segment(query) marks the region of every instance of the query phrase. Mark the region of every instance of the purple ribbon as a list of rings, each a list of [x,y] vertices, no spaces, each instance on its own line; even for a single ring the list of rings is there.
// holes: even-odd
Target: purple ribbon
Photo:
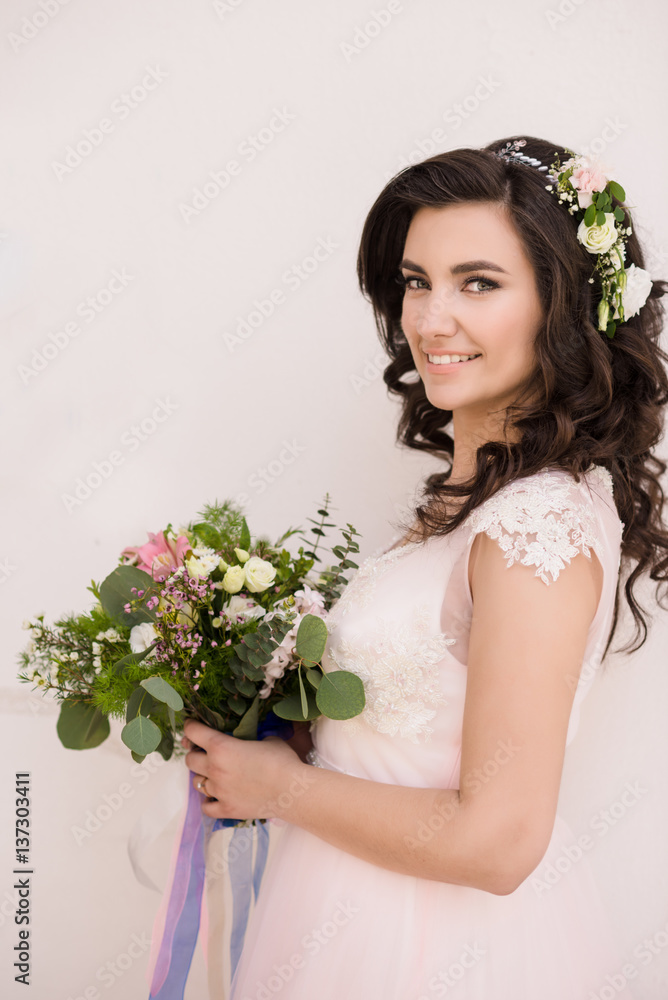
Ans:
[[[185,987],[199,930],[205,873],[205,854],[207,841],[212,832],[225,826],[236,826],[229,847],[239,847],[229,866],[233,903],[233,922],[230,944],[231,977],[233,977],[241,954],[247,925],[252,892],[257,900],[268,852],[269,832],[266,823],[256,823],[258,837],[255,864],[252,865],[250,843],[244,848],[241,842],[244,837],[253,837],[253,827],[238,827],[239,819],[216,819],[213,823],[201,813],[201,803],[204,797],[190,781],[187,806],[165,920],[163,935],[151,981],[150,1000],[183,1000]],[[293,726],[270,711],[258,727],[257,740],[275,735],[288,740],[293,734]]]

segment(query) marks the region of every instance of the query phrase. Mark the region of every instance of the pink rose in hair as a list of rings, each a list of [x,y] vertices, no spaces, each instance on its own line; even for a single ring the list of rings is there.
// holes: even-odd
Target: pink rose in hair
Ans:
[[[578,191],[578,200],[580,208],[585,209],[592,203],[592,194],[604,190],[608,182],[608,178],[602,165],[586,158],[582,158],[577,161],[577,165],[570,178],[572,186]]]
[[[163,531],[158,534],[148,533],[149,541],[140,547],[127,547],[120,553],[127,563],[132,563],[142,570],[152,575],[155,580],[164,579],[176,570],[179,566],[183,565],[185,556],[191,548],[191,544],[186,536],[180,535],[176,541],[166,538]]]

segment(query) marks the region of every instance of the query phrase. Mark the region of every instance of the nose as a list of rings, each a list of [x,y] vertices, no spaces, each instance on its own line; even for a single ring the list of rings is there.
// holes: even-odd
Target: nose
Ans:
[[[426,338],[439,333],[449,336],[457,333],[458,324],[454,314],[454,297],[452,293],[444,289],[430,291],[429,295],[424,297],[422,301],[422,307],[416,319],[416,332]]]

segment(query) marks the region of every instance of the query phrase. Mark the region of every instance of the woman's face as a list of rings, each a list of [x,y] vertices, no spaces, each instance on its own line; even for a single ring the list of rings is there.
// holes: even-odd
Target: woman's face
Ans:
[[[533,268],[501,205],[494,203],[465,203],[438,207],[421,207],[414,215],[406,237],[401,272],[406,282],[401,322],[427,396],[433,406],[468,416],[475,424],[485,423],[491,411],[502,409],[515,398],[516,391],[533,369],[533,342],[543,316]],[[473,360],[453,361],[449,355],[477,355]],[[431,363],[426,355],[436,355],[447,363]]]

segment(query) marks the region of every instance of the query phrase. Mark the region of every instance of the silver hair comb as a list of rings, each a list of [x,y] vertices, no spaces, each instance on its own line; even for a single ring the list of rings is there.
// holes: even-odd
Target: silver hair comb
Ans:
[[[522,163],[535,168],[541,172],[549,172],[549,167],[543,164],[539,159],[528,156],[520,151],[526,144],[526,139],[520,139],[507,142],[506,145],[499,150],[495,150],[494,154],[511,162]],[[548,173],[548,177],[552,183],[556,182],[557,178],[554,174]]]

